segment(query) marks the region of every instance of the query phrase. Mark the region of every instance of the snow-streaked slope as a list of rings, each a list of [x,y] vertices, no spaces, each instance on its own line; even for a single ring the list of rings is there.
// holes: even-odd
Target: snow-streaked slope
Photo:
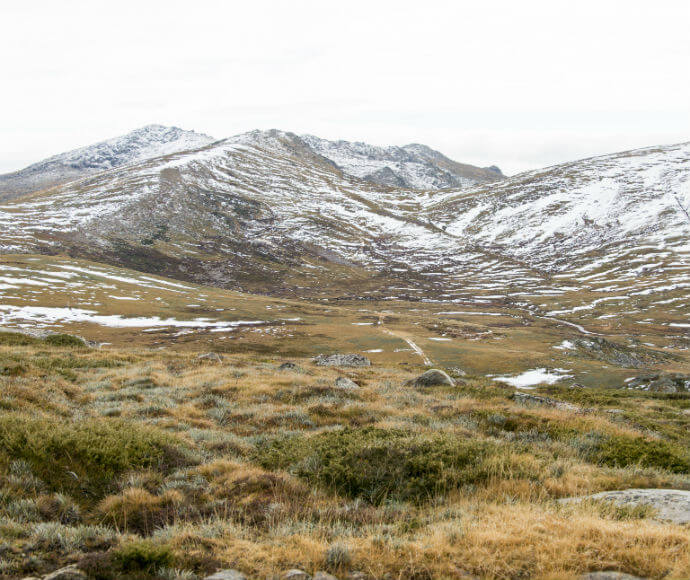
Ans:
[[[180,129],[176,127],[167,127],[159,125],[149,125],[121,136],[54,156],[34,164],[14,173],[0,175],[0,200],[5,200],[55,185],[91,175],[95,173],[139,162],[151,158],[196,148],[212,143],[214,139],[206,135]]]
[[[424,145],[414,144],[404,146],[379,147],[360,142],[330,141],[310,135],[300,137],[312,150],[333,162],[346,173],[380,185],[426,190],[470,186],[475,184],[500,180],[504,177],[497,168],[489,169],[458,163],[449,159],[438,152]]]
[[[436,200],[428,209],[431,219],[451,234],[526,263],[538,270],[551,273],[570,283],[583,282],[591,274],[606,270],[606,275],[597,275],[603,285],[643,285],[646,278],[650,288],[690,282],[687,278],[690,253],[690,143],[644,149],[587,159],[521,175],[486,188],[448,194]]]
[[[293,296],[349,296],[516,305],[550,317],[570,319],[573,327],[619,324],[618,313],[630,324],[659,323],[672,330],[690,322],[690,221],[685,211],[690,205],[690,144],[654,148],[578,161],[467,190],[424,191],[378,186],[347,175],[294,133],[255,131],[190,151],[186,151],[105,172],[0,206],[0,250],[19,252],[60,252],[235,289]]]
[[[434,192],[381,188],[343,173],[292,133],[255,131],[200,148],[109,171],[0,206],[0,251],[54,251],[66,247],[90,257],[113,259],[116,252],[126,265],[138,252],[164,252],[175,268],[197,275],[197,279],[257,289],[249,283],[257,277],[259,284],[282,284],[275,272],[287,266],[303,268],[301,275],[312,282],[314,292],[322,288],[324,271],[336,265],[347,269],[388,270],[400,266],[394,278],[422,277],[407,284],[414,294],[416,284],[437,286],[436,274],[442,265],[464,263],[483,256],[481,250],[459,251],[461,244],[437,228],[423,216],[424,204],[433,199]],[[208,256],[222,256],[222,260],[207,264]],[[496,267],[486,268],[486,276],[494,276]],[[313,260],[324,262],[315,270]],[[157,262],[165,262],[164,257],[156,256]]]

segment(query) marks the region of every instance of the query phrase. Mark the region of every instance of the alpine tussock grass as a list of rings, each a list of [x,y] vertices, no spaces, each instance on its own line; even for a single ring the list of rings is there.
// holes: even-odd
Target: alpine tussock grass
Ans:
[[[471,575],[484,578],[574,578],[587,571],[613,569],[650,578],[690,578],[690,528],[656,521],[653,508],[622,508],[604,502],[558,503],[559,498],[630,487],[667,487],[690,489],[689,399],[644,392],[620,394],[610,389],[543,389],[550,396],[587,407],[585,412],[524,405],[512,399],[512,389],[472,375],[456,386],[414,388],[404,385],[419,369],[373,367],[344,371],[299,361],[296,369],[279,371],[282,360],[252,355],[227,355],[221,362],[196,359],[196,353],[139,349],[95,350],[65,340],[55,344],[25,342],[0,345],[0,368],[21,370],[0,374],[0,573],[10,577],[43,573],[72,562],[95,577],[198,578],[221,567],[234,567],[253,577],[269,577],[287,569],[326,570],[343,578],[356,571],[373,578],[438,578]],[[338,389],[334,380],[344,374],[360,385],[358,389]]]

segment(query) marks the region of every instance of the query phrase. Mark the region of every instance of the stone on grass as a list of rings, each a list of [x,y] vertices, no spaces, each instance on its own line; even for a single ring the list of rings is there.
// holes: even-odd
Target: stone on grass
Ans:
[[[580,407],[571,403],[560,401],[547,397],[520,392],[516,391],[512,396],[513,400],[517,403],[527,406],[541,406],[554,408],[560,410],[569,411],[578,413],[584,411]]]
[[[203,580],[247,580],[245,575],[237,570],[233,569],[222,569],[210,576],[208,576]]]
[[[320,354],[312,360],[319,366],[329,366],[352,367],[366,367],[371,366],[371,361],[365,356],[358,354],[336,354],[328,355]]]
[[[335,382],[335,386],[340,389],[349,390],[354,390],[359,388],[359,385],[350,379],[342,376],[337,378]]]
[[[311,580],[311,576],[305,572],[301,570],[297,569],[291,569],[282,575],[283,580]]]
[[[298,368],[297,364],[293,362],[289,361],[282,363],[278,368],[279,371],[286,371],[297,370]]]
[[[444,371],[437,369],[431,369],[416,378],[410,380],[405,383],[406,386],[420,387],[443,386],[455,386],[455,381]]]
[[[317,571],[313,577],[313,580],[338,580],[338,578],[326,572],[322,571]]]
[[[207,361],[217,363],[222,363],[223,358],[220,354],[213,352],[205,353],[197,356],[197,360]]]

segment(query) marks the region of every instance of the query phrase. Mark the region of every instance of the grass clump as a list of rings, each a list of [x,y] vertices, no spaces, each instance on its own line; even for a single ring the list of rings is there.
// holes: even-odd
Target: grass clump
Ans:
[[[115,480],[126,471],[149,468],[166,472],[185,463],[184,450],[174,438],[159,430],[135,423],[124,423],[116,419],[104,419],[65,423],[51,418],[30,416],[17,413],[8,413],[0,417],[0,462],[9,465],[11,461],[21,459],[29,464],[34,474],[54,491],[84,491],[88,497],[102,497],[113,485]]]
[[[607,518],[619,521],[634,520],[640,520],[654,516],[657,510],[652,506],[648,504],[632,504],[628,505],[610,501],[601,501],[593,503],[601,517]]]
[[[466,439],[450,434],[417,435],[402,430],[373,428],[362,428],[322,433],[312,437],[291,437],[274,441],[259,449],[258,460],[266,469],[287,469],[308,482],[349,497],[364,499],[374,504],[380,504],[389,499],[419,503],[463,486],[489,480],[499,464],[509,462],[508,454],[491,442]]]
[[[106,497],[98,506],[97,511],[104,522],[113,526],[117,529],[145,535],[149,535],[157,528],[174,521],[178,508],[182,501],[182,494],[175,491],[168,491],[161,495],[153,495],[143,488],[131,488],[126,490],[121,494]]]

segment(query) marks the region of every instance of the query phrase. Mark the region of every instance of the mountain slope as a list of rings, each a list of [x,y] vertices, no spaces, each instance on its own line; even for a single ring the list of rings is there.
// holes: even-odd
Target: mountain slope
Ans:
[[[568,283],[577,284],[590,274],[606,271],[601,277],[607,286],[626,288],[632,283],[648,285],[648,289],[675,284],[690,288],[687,277],[687,268],[690,257],[690,143],[644,149],[577,161],[511,178],[491,187],[449,194],[428,207],[428,216],[452,235],[473,240],[502,254],[528,263],[538,270],[551,273]]]
[[[199,147],[215,141],[209,136],[173,127],[166,127],[159,125],[149,125],[118,137],[54,156],[12,173],[0,175],[0,201],[12,199],[21,195],[91,175],[95,173],[138,162],[149,158]]]
[[[498,168],[481,168],[470,165],[457,163],[425,145],[415,144],[403,146],[378,147],[359,142],[331,141],[310,135],[304,135],[300,138],[314,151],[333,162],[346,173],[379,185],[425,190],[430,190],[455,187],[466,187],[480,183],[498,181],[504,177]]]
[[[348,175],[294,134],[277,131],[256,131],[199,148],[108,171],[0,206],[0,248],[6,252],[62,253],[233,289],[284,296],[331,298],[396,298],[464,304],[511,305],[578,324],[587,323],[586,331],[617,328],[622,332],[652,323],[678,335],[689,322],[690,224],[683,208],[689,207],[690,144],[653,148],[574,162],[462,191],[422,191],[378,186]]]

